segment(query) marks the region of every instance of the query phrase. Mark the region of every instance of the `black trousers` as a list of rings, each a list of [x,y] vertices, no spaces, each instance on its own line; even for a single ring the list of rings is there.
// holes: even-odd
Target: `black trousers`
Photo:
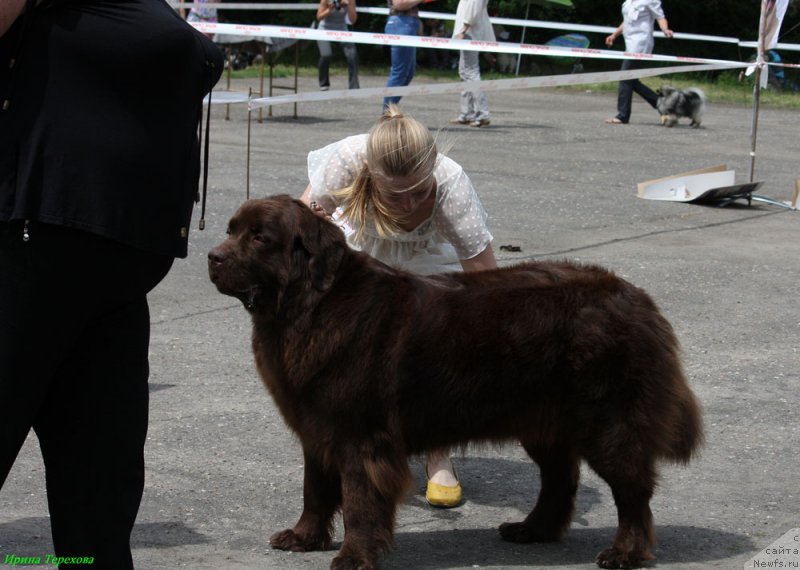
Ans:
[[[173,258],[141,252],[89,233],[35,223],[27,227],[28,241],[23,240],[23,223],[0,223],[0,403],[0,487],[4,482],[32,426],[39,440],[45,465],[47,493],[56,556],[94,556],[93,568],[132,569],[130,537],[144,488],[144,449],[148,417],[148,384],[149,312],[146,295],[168,273]]]
[[[617,118],[624,123],[629,123],[632,110],[632,95],[634,92],[644,98],[651,107],[656,108],[658,98],[657,94],[637,79],[619,81],[618,91]],[[640,67],[638,60],[624,60],[620,70],[624,71]]]

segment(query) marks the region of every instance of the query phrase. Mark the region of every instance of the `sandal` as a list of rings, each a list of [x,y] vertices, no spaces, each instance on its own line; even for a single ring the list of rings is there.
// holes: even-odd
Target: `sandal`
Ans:
[[[607,120],[606,118],[605,123],[618,125],[619,124],[627,124],[617,117],[613,117],[608,119]]]

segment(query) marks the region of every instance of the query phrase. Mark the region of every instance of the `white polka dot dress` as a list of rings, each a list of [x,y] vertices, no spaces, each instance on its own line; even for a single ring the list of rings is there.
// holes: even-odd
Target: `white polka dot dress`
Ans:
[[[411,232],[400,232],[387,237],[380,237],[371,223],[366,227],[358,243],[354,243],[355,234],[347,237],[351,247],[365,252],[390,265],[424,274],[459,269],[458,261],[472,258],[484,251],[493,239],[486,223],[487,215],[470,180],[459,164],[440,153],[434,173],[437,184],[436,200],[431,217]],[[352,136],[308,154],[308,174],[312,190],[310,198],[323,204],[330,211],[339,205],[331,193],[351,184],[365,161],[367,134]]]

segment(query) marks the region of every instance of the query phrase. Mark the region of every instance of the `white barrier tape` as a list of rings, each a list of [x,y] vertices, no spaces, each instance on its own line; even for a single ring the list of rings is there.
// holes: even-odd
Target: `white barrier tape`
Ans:
[[[523,27],[549,29],[565,31],[577,31],[593,33],[609,34],[614,31],[616,27],[580,24],[493,17],[489,19],[494,24]],[[264,4],[242,3],[226,3],[218,8],[228,10],[318,10],[318,4],[277,3]],[[735,37],[718,36],[675,32],[672,38],[679,40],[702,41],[736,44],[742,47],[757,47],[757,41],[743,41]],[[420,11],[419,18],[426,19],[455,20],[455,14],[438,12]],[[381,15],[388,15],[388,8],[358,6],[358,12]],[[774,48],[780,50],[800,51],[800,44],[779,44]],[[170,1],[172,7],[190,8],[196,5],[191,2],[178,2]],[[665,38],[663,32],[654,32],[655,37]],[[201,8],[205,4],[196,4]]]
[[[773,49],[780,51],[786,50],[789,51],[800,51],[800,44],[796,44],[778,43]],[[754,41],[746,41],[738,43],[742,47],[757,49],[758,47],[758,42]]]
[[[483,81],[439,83],[399,87],[367,88],[354,90],[343,90],[316,92],[250,99],[249,106],[251,110],[267,106],[304,102],[350,99],[377,98],[413,95],[428,95],[450,93],[458,93],[471,90],[496,91],[593,83],[602,83],[677,73],[739,68],[747,64],[727,63],[632,70],[622,71],[531,77]]]
[[[796,68],[800,68],[800,64],[796,64],[772,62],[765,62],[766,65],[776,67]]]
[[[251,96],[244,92],[228,91],[212,91],[211,103],[212,105],[221,104],[227,104],[246,103],[251,100]],[[204,104],[208,104],[209,99],[207,95],[203,101]]]
[[[475,51],[575,58],[618,59],[630,59],[651,61],[730,65],[732,62],[722,60],[651,54],[632,53],[609,50],[559,47],[535,44],[520,44],[504,42],[489,42],[422,36],[406,36],[364,32],[325,30],[284,26],[252,25],[197,22],[192,22],[193,27],[204,33],[232,35],[257,38],[285,38],[289,39],[356,43],[357,44],[386,45],[453,50],[458,51]]]
[[[492,24],[504,25],[518,27],[548,29],[572,32],[578,31],[591,33],[610,34],[614,32],[617,27],[554,22],[535,20],[526,20],[497,17],[493,17],[489,19]],[[740,42],[739,38],[703,35],[675,32],[672,38],[677,39],[738,44]],[[455,14],[421,11],[418,16],[423,19],[436,19],[454,21],[456,17]],[[357,11],[363,13],[388,15],[388,8],[367,8],[358,6]],[[664,32],[654,32],[655,37],[665,38]]]

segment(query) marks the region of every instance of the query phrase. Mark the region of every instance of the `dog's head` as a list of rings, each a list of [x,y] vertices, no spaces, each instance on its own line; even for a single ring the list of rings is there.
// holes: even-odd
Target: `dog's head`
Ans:
[[[658,97],[656,104],[656,108],[662,117],[661,123],[664,124],[665,122],[664,116],[669,115],[672,111],[672,107],[674,107],[674,100],[678,91],[675,87],[669,85],[665,85],[656,90],[656,94]]]
[[[230,219],[227,239],[208,253],[209,277],[220,292],[240,299],[249,312],[265,315],[275,315],[293,301],[298,300],[306,307],[333,284],[338,266],[347,248],[344,236],[338,227],[313,213],[305,204],[286,195],[246,201]]]
[[[667,97],[677,91],[675,87],[668,85],[663,85],[654,92],[660,97]]]

